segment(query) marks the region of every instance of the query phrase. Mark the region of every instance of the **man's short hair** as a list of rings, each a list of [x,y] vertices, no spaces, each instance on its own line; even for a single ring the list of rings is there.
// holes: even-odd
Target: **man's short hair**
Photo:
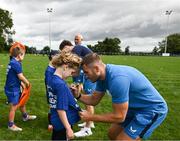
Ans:
[[[100,61],[101,60],[100,56],[96,53],[90,53],[88,54],[84,57],[83,58],[82,65],[88,65],[97,61]]]
[[[73,46],[73,45],[70,41],[66,40],[63,40],[59,46],[59,49],[62,50],[63,50],[65,46]]]
[[[75,35],[75,39],[77,37],[81,39],[82,40],[83,40],[83,36],[79,33],[80,34]]]
[[[51,61],[53,57],[54,56],[58,54],[59,54],[59,52],[55,50],[51,50],[51,51],[48,56],[49,60]]]

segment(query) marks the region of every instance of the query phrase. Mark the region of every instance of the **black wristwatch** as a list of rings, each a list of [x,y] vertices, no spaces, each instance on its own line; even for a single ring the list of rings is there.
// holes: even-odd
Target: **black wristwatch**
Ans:
[[[78,97],[76,97],[77,100],[81,98],[81,92]]]

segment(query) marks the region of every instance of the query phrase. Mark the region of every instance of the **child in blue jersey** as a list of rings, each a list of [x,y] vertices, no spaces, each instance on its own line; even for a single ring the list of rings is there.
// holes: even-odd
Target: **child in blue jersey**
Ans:
[[[5,87],[4,86],[5,93],[8,99],[8,103],[10,104],[10,109],[9,116],[8,129],[12,130],[13,131],[22,131],[22,128],[20,128],[14,124],[15,113],[18,107],[19,97],[20,99],[21,93],[21,85],[22,87],[26,87],[28,88],[30,84],[29,82],[23,74],[22,71],[22,67],[21,63],[24,58],[25,52],[24,50],[19,47],[14,47],[16,48],[13,48],[11,53],[12,59],[11,59],[7,69],[7,76],[6,80]],[[23,121],[32,120],[36,118],[36,116],[32,115],[28,115],[26,111],[26,107],[25,106],[21,106],[20,109],[22,113],[23,119]]]
[[[52,60],[52,64],[56,69],[52,78],[48,86],[47,84],[49,101],[51,112],[51,122],[53,126],[52,140],[63,140],[72,139],[74,136],[73,129],[72,131],[72,126],[80,120],[79,113],[80,109],[73,96],[70,89],[69,88],[65,81],[67,78],[78,74],[80,63],[81,65],[81,60],[78,56],[71,53],[67,53],[61,52],[59,55],[55,56]]]
[[[51,79],[55,71],[55,69],[52,65],[51,61],[53,57],[59,53],[58,51],[54,51],[52,50],[49,55],[48,57],[49,59],[49,64],[45,71],[45,80],[46,94],[48,104],[49,104],[48,97],[48,86]],[[50,117],[51,115],[49,110],[48,115],[48,130],[51,131],[52,131],[53,127],[50,120]]]
[[[83,45],[82,44],[82,35],[78,34],[75,37],[75,46],[73,46],[71,42],[67,40],[62,41],[59,47],[59,48],[61,51],[65,50],[76,54],[77,55],[82,58],[86,55],[93,52],[88,48]],[[80,74],[78,76],[74,77],[73,78],[73,83],[77,83],[80,84],[79,87],[83,92],[84,93],[88,95],[91,95],[95,89],[96,85],[96,83],[92,83],[89,79],[86,78],[82,69],[81,67],[80,70]],[[91,121],[87,121],[89,122],[84,122],[77,125],[82,128],[82,129],[74,134],[76,137],[83,137],[92,135],[92,131],[91,128],[95,128],[94,123]],[[86,110],[92,114],[94,113],[94,107],[91,105],[85,105]],[[66,46],[62,46],[65,44],[66,44]]]

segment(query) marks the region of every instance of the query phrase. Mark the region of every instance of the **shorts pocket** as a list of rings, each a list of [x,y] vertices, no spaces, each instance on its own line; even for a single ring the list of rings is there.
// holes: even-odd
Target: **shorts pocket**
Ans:
[[[153,118],[154,118],[155,114],[153,113],[143,113],[139,114],[136,114],[135,117],[134,121],[136,124],[144,126],[147,125],[151,123]]]

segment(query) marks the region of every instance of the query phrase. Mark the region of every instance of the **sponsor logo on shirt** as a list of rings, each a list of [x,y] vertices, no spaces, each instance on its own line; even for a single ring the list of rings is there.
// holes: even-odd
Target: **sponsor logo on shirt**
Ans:
[[[130,130],[130,132],[134,134],[137,130],[133,129],[132,125],[129,130]]]
[[[57,96],[52,93],[52,88],[51,87],[47,85],[48,93],[49,100],[49,104],[50,108],[56,109],[54,108],[58,107],[56,106],[57,102]]]
[[[11,66],[9,64],[6,70],[6,74],[8,74],[8,73],[11,68]]]

